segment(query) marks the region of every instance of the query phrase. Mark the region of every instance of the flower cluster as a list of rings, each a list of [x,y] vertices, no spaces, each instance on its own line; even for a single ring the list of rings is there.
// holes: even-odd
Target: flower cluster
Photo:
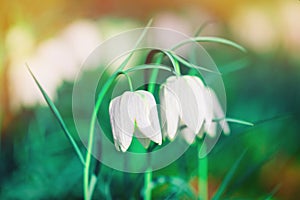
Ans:
[[[117,150],[125,152],[129,147],[134,134],[146,149],[149,145],[151,140],[160,145],[162,141],[163,136],[173,140],[180,127],[183,126],[185,127],[180,131],[188,143],[192,143],[195,135],[202,136],[205,132],[212,137],[216,135],[218,123],[221,127],[226,135],[230,132],[229,127],[225,119],[225,115],[214,91],[204,85],[201,79],[195,76],[183,75],[185,76],[170,76],[160,88],[161,119],[165,124],[162,135],[161,131],[156,104],[154,97],[150,92],[140,90],[132,92],[125,92],[120,96],[113,99],[110,104],[109,111],[114,141]]]

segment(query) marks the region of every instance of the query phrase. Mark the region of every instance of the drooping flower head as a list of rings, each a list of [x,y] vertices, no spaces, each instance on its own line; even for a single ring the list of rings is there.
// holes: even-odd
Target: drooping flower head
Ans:
[[[171,140],[175,137],[179,124],[180,123],[186,125],[190,129],[196,134],[199,132],[203,123],[205,115],[205,104],[203,94],[204,86],[200,79],[196,77],[190,76],[181,76],[179,77],[173,76],[168,78],[166,82],[162,87],[160,91],[160,99],[162,107],[163,107],[162,118],[166,120],[166,129],[167,135]]]
[[[225,119],[224,113],[213,90],[205,86],[200,78],[193,76],[184,75],[186,76],[172,76],[167,79],[165,84],[162,85],[160,92],[160,99],[162,107],[162,119],[166,121],[165,135],[170,139],[173,140],[177,132],[179,125],[183,125],[186,126],[182,132],[186,132],[185,136],[189,135],[189,133],[202,136],[204,132],[211,136],[215,136],[217,129],[217,123],[213,120],[218,119]],[[225,133],[229,133],[229,128],[225,120],[220,120],[223,129]],[[190,137],[186,139],[190,144]]]
[[[206,115],[205,122],[204,126],[202,131],[206,132],[209,135],[213,137],[216,135],[217,130],[217,126],[220,125],[225,135],[230,133],[230,129],[228,124],[225,118],[226,118],[225,114],[216,94],[211,88],[207,87],[205,89],[206,106],[208,107],[209,111]]]
[[[117,150],[125,152],[129,147],[131,143],[134,134],[146,149],[149,145],[151,140],[156,143],[160,145],[162,142],[162,137],[159,122],[157,109],[155,100],[153,96],[150,92],[139,90],[140,91],[130,92],[128,91],[123,93],[122,95],[115,98],[110,102],[109,110],[110,118],[115,146]]]

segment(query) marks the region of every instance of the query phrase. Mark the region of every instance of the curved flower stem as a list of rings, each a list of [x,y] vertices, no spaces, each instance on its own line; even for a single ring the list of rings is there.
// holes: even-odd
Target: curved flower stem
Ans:
[[[154,84],[156,80],[158,75],[159,69],[153,69],[151,74],[150,76],[148,90],[151,93],[153,93],[155,89],[155,84]],[[157,59],[155,63],[158,64],[160,64],[162,62],[163,58],[163,54],[161,54]]]
[[[94,133],[95,123],[97,119],[97,114],[101,104],[103,100],[105,95],[109,88],[112,84],[115,79],[115,78],[120,74],[116,72],[110,77],[103,87],[100,93],[99,94],[92,116],[90,124],[90,128],[88,142],[88,149],[87,151],[84,172],[84,198],[85,200],[89,200],[90,199],[92,195],[92,191],[89,192],[89,171],[91,160],[91,153],[93,145]]]
[[[178,76],[182,75],[181,74],[180,66],[178,61],[175,59],[176,61],[174,64],[174,69],[177,75]],[[172,57],[174,58],[173,54]]]
[[[144,200],[151,200],[151,196],[152,190],[151,186],[152,178],[152,170],[150,166],[144,174]],[[159,69],[153,69],[151,75],[150,75],[148,91],[151,93],[153,93],[155,89],[155,84],[154,84],[158,75]],[[149,53],[154,53],[147,58],[146,63],[151,62],[151,60],[154,55],[155,54],[159,52],[160,51],[154,51]],[[162,53],[157,59],[155,63],[158,64],[159,64],[162,62],[163,58],[164,55]]]
[[[127,79],[129,85],[130,91],[134,91],[133,88],[132,82],[130,77],[127,73],[123,71],[124,72],[119,73],[125,75]]]
[[[206,152],[206,148],[205,143],[197,142],[198,158],[198,200],[208,200],[208,165],[207,156],[200,158],[200,156],[201,146]]]
[[[162,61],[164,57],[164,55],[168,56],[172,63],[176,74],[178,77],[181,73],[180,70],[180,66],[177,60],[173,57],[172,53],[166,51],[154,50],[155,51],[151,51],[146,60],[146,63],[150,63],[152,59],[156,53],[161,53],[155,62],[155,64],[161,64]],[[146,200],[150,200],[151,198],[152,186],[151,188],[152,176],[152,170],[150,166],[145,173],[144,176],[144,199]],[[150,76],[148,90],[150,93],[154,93],[155,89],[155,84],[158,74],[159,70],[158,68],[154,68]]]
[[[171,52],[167,51],[158,50],[154,50],[150,52],[146,60],[146,64],[151,62],[151,61],[155,54],[160,53],[161,53],[157,59],[155,63],[156,64],[161,64],[162,61],[165,55],[168,56],[171,61],[176,75],[179,76],[181,75],[179,62],[178,61],[173,55]],[[150,76],[148,90],[149,92],[153,93],[155,89],[155,83],[158,75],[159,69],[155,69],[154,67]]]
[[[126,58],[118,69],[107,81],[100,92],[96,101],[96,102],[92,115],[90,125],[90,129],[89,134],[87,151],[86,155],[83,179],[84,199],[86,200],[90,200],[92,196],[93,192],[93,190],[89,190],[89,171],[91,160],[91,153],[93,146],[94,134],[95,124],[97,119],[97,115],[100,108],[100,106],[103,100],[105,95],[109,88],[112,84],[115,79],[125,67],[134,53],[134,51],[133,50],[127,58]],[[138,39],[134,49],[138,49],[137,48],[143,39],[149,27],[152,22],[152,20],[150,20],[147,25],[145,29],[143,31],[141,35]]]
[[[152,190],[151,186],[152,178],[152,170],[150,166],[144,174],[144,200],[151,200],[151,196]],[[153,93],[155,89],[155,84],[154,84],[158,75],[159,69],[153,69],[151,75],[150,75],[148,91],[151,93]],[[162,53],[157,59],[155,63],[158,64],[159,64],[162,62],[163,58],[164,55]],[[151,59],[152,59],[152,56],[154,56],[155,53],[157,53],[156,50],[153,55],[152,55],[151,54]],[[150,59],[150,61],[147,60],[146,62],[150,62],[152,61]]]
[[[145,64],[141,65],[135,66],[126,70],[123,70],[124,73],[134,72],[135,71],[149,69],[156,69],[168,71],[175,74],[175,72],[174,72],[168,67],[160,65],[159,66],[154,64]]]
[[[118,75],[123,74],[127,77],[131,91],[133,91],[132,83],[130,78],[126,72],[125,74],[122,70],[125,66],[121,66],[118,71],[115,72],[107,81],[100,92],[94,109],[93,112],[90,124],[89,138],[88,141],[88,149],[86,157],[84,172],[84,199],[88,200],[92,197],[93,189],[95,187],[89,188],[89,171],[91,160],[91,153],[93,145],[95,123],[97,119],[97,114],[100,108],[100,106],[103,100],[106,93],[113,82],[117,77]],[[94,184],[91,186],[95,186],[95,180],[97,179],[93,179]]]

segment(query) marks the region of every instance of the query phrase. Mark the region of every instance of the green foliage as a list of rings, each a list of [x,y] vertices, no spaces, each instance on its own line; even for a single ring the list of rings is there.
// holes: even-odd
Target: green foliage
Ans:
[[[232,124],[232,134],[228,136],[221,136],[218,144],[208,157],[208,178],[209,194],[215,193],[214,199],[251,199],[255,198],[272,199],[283,199],[280,185],[294,183],[284,182],[278,186],[279,181],[270,183],[263,180],[270,180],[272,174],[264,174],[264,167],[278,159],[281,166],[273,165],[275,174],[280,174],[283,180],[282,165],[290,166],[286,159],[299,164],[299,141],[298,126],[300,109],[298,103],[300,98],[299,93],[299,69],[284,59],[278,57],[271,59],[254,55],[250,58],[242,59],[236,59],[229,56],[233,52],[227,52],[227,47],[220,47],[219,53],[213,53],[214,58],[222,73],[227,90],[229,116],[239,117],[255,123],[255,127],[247,127],[237,124]],[[0,199],[55,199],[82,199],[83,194],[81,181],[83,177],[82,165],[74,155],[74,148],[82,163],[80,147],[76,144],[79,140],[75,132],[71,111],[72,83],[64,83],[58,91],[58,97],[54,103],[33,76],[49,107],[54,114],[55,118],[48,112],[48,108],[38,106],[31,108],[25,108],[6,131],[7,138],[3,138],[1,145],[1,180]],[[191,146],[183,156],[174,163],[164,169],[153,172],[151,184],[153,199],[196,199],[197,184],[193,182],[197,177],[197,151],[196,146]],[[95,183],[94,199],[140,199],[143,188],[143,176],[139,174],[129,174],[116,171],[105,166],[101,166],[101,171]],[[106,117],[100,121],[106,131],[111,132],[107,110],[110,99],[105,97],[100,109]],[[145,65],[133,69],[127,69],[132,77],[137,71],[146,69]],[[184,62],[174,55],[168,55],[181,63],[181,69],[187,67]],[[151,69],[170,70],[170,68],[152,65]],[[231,119],[231,121],[249,125],[253,124],[239,120]],[[135,143],[132,151],[142,149]],[[95,161],[91,159],[91,171],[96,165]],[[299,195],[296,191],[290,191],[295,198]],[[221,39],[216,42],[228,44]],[[104,85],[100,82],[99,89]],[[62,129],[55,122],[58,121]],[[247,147],[247,154],[243,153]],[[86,76],[94,75],[92,72]],[[237,52],[235,56],[241,56]],[[241,49],[238,45],[234,47]],[[231,60],[236,60],[233,64]],[[253,59],[253,63],[248,62]]]

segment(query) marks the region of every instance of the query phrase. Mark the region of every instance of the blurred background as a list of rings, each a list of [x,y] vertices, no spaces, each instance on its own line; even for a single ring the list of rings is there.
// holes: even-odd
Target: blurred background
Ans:
[[[228,137],[223,136],[209,157],[209,194],[213,194],[239,156],[247,149],[246,153],[233,178],[223,194],[223,198],[267,198],[270,194],[273,199],[300,199],[300,137],[299,133],[300,91],[300,2],[295,0],[253,1],[227,0],[223,1],[195,0],[177,0],[171,1],[163,0],[143,1],[131,0],[123,1],[109,0],[73,1],[63,0],[57,1],[5,0],[0,3],[0,181],[0,199],[82,199],[82,169],[65,137],[25,67],[25,63],[29,64],[36,76],[55,103],[75,136],[76,132],[72,120],[72,83],[79,68],[91,51],[106,39],[118,33],[134,28],[143,27],[152,17],[154,26],[170,28],[192,36],[202,24],[208,23],[200,35],[207,36],[218,36],[232,40],[246,47],[248,51],[246,55],[221,45],[204,44],[221,71],[225,71],[223,77],[227,95],[227,116],[246,120],[256,123],[252,128],[239,125],[232,125],[232,134]],[[193,192],[197,193],[195,148],[191,147],[180,159],[168,167],[154,173],[154,178],[163,175],[180,177],[191,187]],[[110,188],[112,197],[125,198],[136,195],[141,186],[136,185],[129,194],[123,183],[124,173],[115,171],[104,166],[102,176],[106,183],[111,181]],[[162,200],[171,189],[164,185],[153,190],[154,197]],[[125,174],[131,184],[141,179],[138,174]],[[106,196],[103,188],[98,188],[95,197]]]

